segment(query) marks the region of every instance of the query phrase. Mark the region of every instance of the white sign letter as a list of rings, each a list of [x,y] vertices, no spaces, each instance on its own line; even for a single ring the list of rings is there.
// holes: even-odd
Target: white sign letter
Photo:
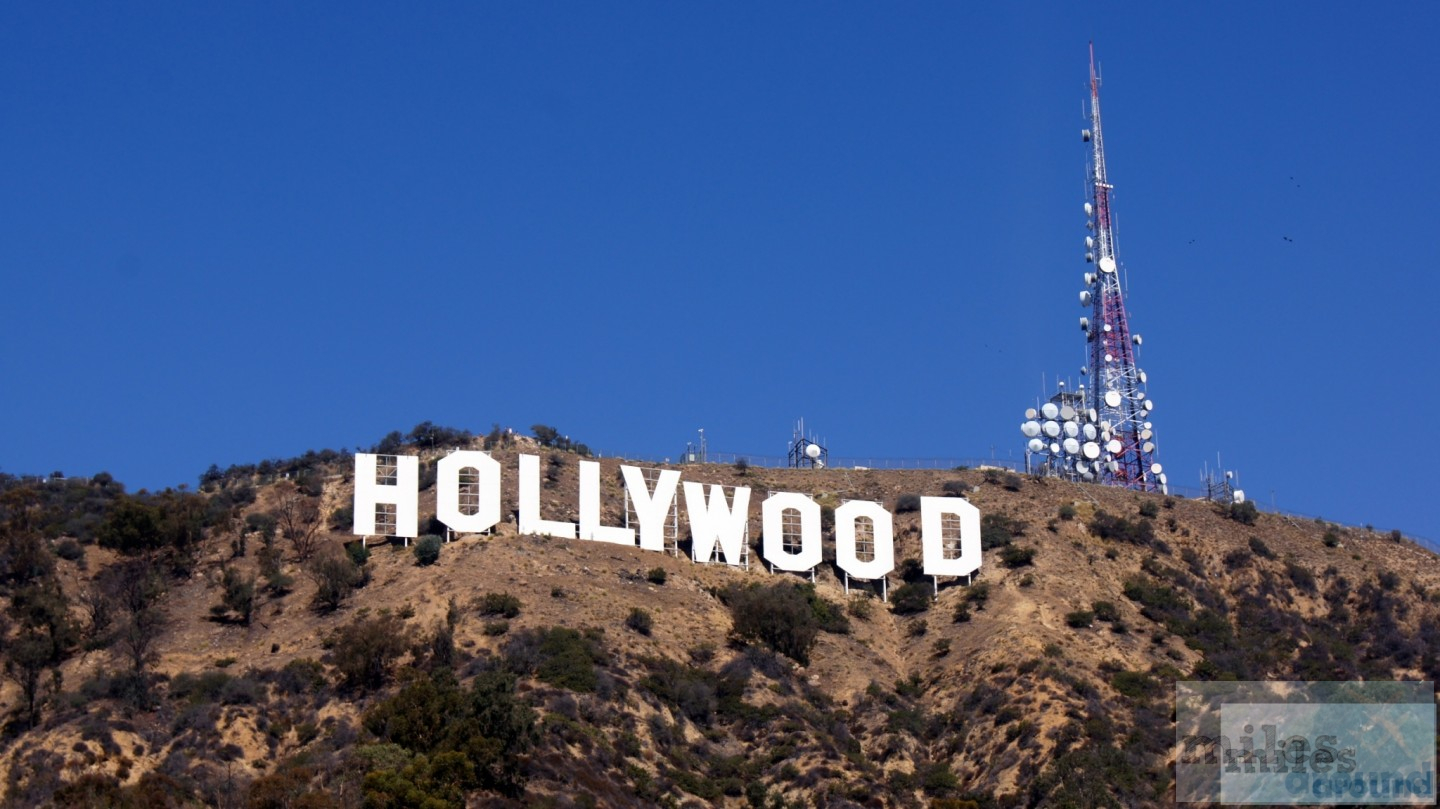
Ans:
[[[577,536],[575,523],[545,520],[540,518],[540,460],[537,455],[519,454],[519,505],[518,531],[523,535],[537,534],[553,536],[564,539],[573,539]]]
[[[894,569],[893,519],[891,514],[880,503],[856,500],[847,502],[835,510],[836,549],[837,564],[852,577],[869,580],[876,580],[882,578]],[[873,526],[873,560],[861,561],[857,555],[856,520],[862,517],[869,518]]]
[[[925,575],[967,576],[978,570],[981,564],[980,515],[979,509],[963,498],[943,497],[922,497],[922,545],[924,561],[924,571]],[[959,543],[960,551],[958,558],[946,559],[943,532],[943,514],[959,517],[960,529]]]
[[[687,512],[692,534],[692,556],[696,562],[708,562],[714,554],[715,546],[719,546],[727,563],[731,565],[740,565],[743,560],[743,547],[750,495],[749,487],[736,487],[733,504],[727,505],[722,485],[711,485],[708,502],[702,484],[687,481],[683,483]]]
[[[598,462],[581,460],[579,464],[579,535],[581,539],[631,546],[635,546],[635,532],[628,528],[603,526],[600,523],[600,503],[601,487],[600,478],[601,466]]]
[[[763,556],[779,569],[795,572],[808,572],[822,562],[822,555],[819,505],[806,494],[783,492],[772,495],[762,504],[763,534]],[[789,553],[784,549],[783,512],[788,509],[794,509],[799,512],[801,524],[800,549],[797,553]]]
[[[495,526],[501,520],[501,467],[488,453],[471,450],[460,450],[446,456],[437,463],[437,517],[457,533],[481,533]],[[460,473],[467,468],[475,469],[477,476],[476,482],[478,501],[478,509],[475,514],[466,514],[460,510]]]
[[[640,547],[649,550],[664,551],[664,524],[675,498],[681,473],[675,470],[661,470],[654,494],[648,491],[642,469],[621,465],[621,470],[627,492],[633,503],[640,529]]]
[[[397,455],[394,482],[377,482],[377,466],[380,455],[358,452],[355,457],[355,488],[353,505],[354,521],[353,533],[364,536],[376,534],[376,506],[384,504],[395,505],[395,519],[394,536],[415,538],[418,534],[418,458],[414,456]]]

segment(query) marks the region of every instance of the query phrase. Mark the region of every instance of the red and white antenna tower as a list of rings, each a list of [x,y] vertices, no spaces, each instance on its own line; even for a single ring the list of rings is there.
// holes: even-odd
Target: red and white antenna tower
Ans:
[[[1084,206],[1087,219],[1086,260],[1093,263],[1099,272],[1085,272],[1085,289],[1080,293],[1081,303],[1091,308],[1091,317],[1080,319],[1088,344],[1088,364],[1085,370],[1090,379],[1087,401],[1091,418],[1100,429],[1099,454],[1088,464],[1098,482],[1142,490],[1163,490],[1166,486],[1162,468],[1155,460],[1154,430],[1149,416],[1155,404],[1145,394],[1146,374],[1136,366],[1141,337],[1131,333],[1126,312],[1121,270],[1116,253],[1111,185],[1106,172],[1099,94],[1100,80],[1095,68],[1092,43],[1090,47],[1090,128],[1082,132],[1083,139],[1091,144],[1089,163],[1089,200]]]

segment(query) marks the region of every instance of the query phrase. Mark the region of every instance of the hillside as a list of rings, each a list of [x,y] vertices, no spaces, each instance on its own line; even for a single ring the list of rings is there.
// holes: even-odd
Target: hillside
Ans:
[[[200,491],[131,495],[108,479],[5,483],[0,567],[8,673],[0,697],[8,716],[0,757],[6,805],[285,806],[1031,806],[1161,805],[1173,779],[1172,683],[1177,679],[1435,679],[1440,673],[1440,558],[1393,536],[1193,501],[984,471],[784,470],[689,464],[684,480],[752,487],[749,571],[623,546],[518,535],[508,519],[491,535],[455,537],[428,566],[397,541],[347,551],[352,459],[323,453],[206,475]],[[813,591],[799,575],[767,573],[759,553],[760,503],[768,490],[806,492],[829,510],[847,499],[877,500],[894,512],[903,495],[961,493],[985,514],[985,562],[974,583],[942,581],[938,595],[904,563],[890,579],[891,604],[842,590],[829,528]],[[579,453],[493,435],[482,441],[504,468],[502,514],[515,509],[517,453],[546,458],[542,513],[549,519],[575,520]],[[617,459],[601,460],[605,524],[620,523],[624,504]],[[919,513],[895,514],[896,561],[920,558]],[[804,664],[773,649],[805,630],[816,633]],[[739,637],[735,617],[779,620],[780,627]],[[431,468],[441,451],[433,440],[405,448]],[[421,525],[435,512],[435,488],[421,491]],[[906,570],[918,585],[898,590]]]

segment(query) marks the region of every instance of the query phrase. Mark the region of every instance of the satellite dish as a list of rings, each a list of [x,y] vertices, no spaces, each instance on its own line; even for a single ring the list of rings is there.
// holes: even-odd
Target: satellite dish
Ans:
[[[1067,421],[1062,426],[1063,431],[1066,436],[1070,438],[1074,438],[1079,435],[1079,425],[1072,421]]]
[[[1166,475],[1162,473],[1158,475],[1158,480],[1163,487],[1167,482]]]
[[[1025,419],[1034,419],[1038,416],[1038,411],[1034,408],[1027,408],[1025,412]]]
[[[1036,453],[1043,451],[1045,447],[1045,443],[1038,438],[1033,438],[1028,442],[1027,446],[1030,451]]]
[[[1106,445],[1106,450],[1113,455],[1117,455],[1121,453],[1123,447],[1121,443],[1118,439],[1110,439]]]
[[[1051,453],[1056,455],[1060,454],[1061,448],[1058,443],[1052,442],[1049,447]]]
[[[1059,414],[1059,407],[1052,402],[1045,402],[1041,408],[1041,412],[1046,419],[1055,419]]]
[[[1143,406],[1147,413],[1153,409],[1154,405],[1152,400],[1146,400],[1143,402]]]
[[[1082,142],[1089,142],[1091,139],[1091,134],[1090,130],[1086,129],[1082,129]],[[1087,208],[1089,207],[1089,203],[1086,203]]]
[[[1243,490],[1236,489],[1233,493],[1233,498],[1235,503],[1241,503],[1245,502],[1245,494]]]
[[[806,456],[813,460],[819,458],[821,453],[821,449],[819,445],[813,443],[806,446],[805,451]]]
[[[1088,441],[1082,445],[1082,452],[1084,457],[1093,461],[1099,457],[1100,453],[1100,446],[1093,441]]]
[[[1058,437],[1060,434],[1060,425],[1054,421],[1048,420],[1043,423],[1042,428],[1045,435],[1052,438]]]
[[[1039,423],[1033,419],[1023,423],[1021,428],[1022,434],[1028,438],[1033,438],[1039,435],[1041,431],[1041,427]]]
[[[1142,426],[1146,430],[1153,429],[1153,425],[1150,421],[1145,421]]]
[[[1097,430],[1093,424],[1086,424],[1081,428],[1085,438],[1090,441],[1094,440],[1097,434]]]
[[[1137,347],[1143,344],[1142,336],[1138,334],[1132,335],[1132,340]]]
[[[1087,472],[1082,474],[1082,479],[1088,482],[1093,481],[1095,476]]]
[[[1077,472],[1084,474],[1088,473],[1089,469],[1089,465],[1084,461],[1077,461],[1075,465]]]
[[[1118,391],[1110,390],[1105,393],[1104,398],[1105,403],[1108,407],[1115,408],[1119,407],[1121,403],[1121,395]]]
[[[1087,263],[1093,263],[1094,259],[1094,254],[1091,252],[1087,252],[1085,255],[1085,259]]]
[[[1142,446],[1142,450],[1146,453],[1150,453],[1154,451],[1155,447],[1154,442],[1146,441]]]
[[[1113,460],[1108,462],[1107,467],[1110,472],[1114,473],[1119,471],[1119,465],[1118,461]]]
[[[1080,329],[1083,331],[1088,332],[1089,328],[1089,321],[1087,317],[1082,317],[1079,319]]]
[[[826,466],[823,460],[816,459],[814,463],[814,467],[818,469],[822,469]]]
[[[1060,407],[1059,413],[1061,418],[1065,420],[1073,420],[1077,415],[1074,407],[1068,404],[1065,404]]]
[[[1091,296],[1089,290],[1082,290],[1079,294],[1079,298],[1081,306],[1088,306],[1091,301]]]
[[[1093,215],[1093,208],[1091,204],[1087,202],[1083,206],[1084,212],[1087,218]]]
[[[1226,480],[1233,479],[1234,474],[1232,471],[1227,471],[1225,474]]]
[[[1111,325],[1107,323],[1108,324],[1104,324],[1103,329],[1106,333],[1110,332],[1112,329]]]
[[[1143,440],[1149,440],[1153,434],[1151,430],[1147,429],[1142,429],[1139,434],[1139,437]]]
[[[1146,383],[1147,379],[1146,373],[1142,370],[1143,371],[1139,371],[1138,377],[1141,384]]]
[[[1087,272],[1083,274],[1084,282],[1087,286],[1093,285],[1095,279],[1095,274]]]
[[[1160,475],[1163,471],[1163,466],[1159,462],[1152,464],[1151,469],[1152,474]]]
[[[1099,419],[1097,411],[1095,408],[1090,408],[1088,411],[1088,417],[1089,421],[1093,422],[1097,422]]]
[[[1088,374],[1088,368],[1083,365],[1080,369],[1080,373],[1082,376]],[[1081,387],[1083,390],[1083,385]]]
[[[1063,448],[1066,453],[1072,455],[1078,454],[1080,451],[1080,444],[1074,437],[1069,437],[1063,440]]]
[[[1099,259],[1098,265],[1102,272],[1109,273],[1114,273],[1116,270],[1116,263],[1113,257],[1109,256],[1105,256]]]
[[[1085,246],[1087,250],[1093,249],[1094,242],[1092,237],[1087,235],[1085,238]]]
[[[1114,361],[1114,356],[1108,353],[1105,356],[1105,360],[1108,364]]]

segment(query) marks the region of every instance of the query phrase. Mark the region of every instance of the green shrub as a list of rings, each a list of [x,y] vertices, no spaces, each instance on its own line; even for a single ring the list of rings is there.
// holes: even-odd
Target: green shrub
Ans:
[[[1007,473],[1002,480],[1002,487],[1008,491],[1017,492],[1023,487],[1023,480],[1020,476],[1013,473]]]
[[[515,618],[520,614],[521,602],[517,597],[507,592],[501,593],[487,592],[480,597],[476,605],[477,612],[482,616],[491,616],[498,615],[508,619]]]
[[[1274,560],[1276,556],[1262,539],[1253,536],[1248,539],[1248,544],[1252,552],[1256,555],[1268,560]]]
[[[1327,530],[1322,539],[1323,544],[1327,547],[1333,548],[1340,546],[1340,539],[1337,533],[1332,530]]]
[[[965,603],[974,604],[977,610],[983,610],[990,596],[990,583],[981,581],[973,584],[967,587],[964,597]]]
[[[85,554],[84,547],[73,538],[67,538],[62,540],[55,545],[55,554],[62,559],[69,561],[79,561],[83,559]]]
[[[552,627],[541,632],[539,648],[539,662],[535,671],[537,677],[547,683],[579,692],[594,692],[598,681],[596,666],[603,658],[597,636],[584,634],[576,630],[562,627]]]
[[[1062,520],[1068,521],[1072,520],[1076,517],[1078,512],[1074,505],[1066,503],[1060,506],[1058,510],[1058,517]]]
[[[1008,545],[1002,549],[1000,556],[1003,564],[1008,567],[1015,568],[1032,565],[1036,550],[1032,548],[1015,545]]]
[[[1113,602],[1102,600],[1098,600],[1092,603],[1092,609],[1095,619],[1104,622],[1113,622],[1119,620],[1120,616],[1118,608]]]
[[[873,601],[871,597],[863,593],[857,593],[852,595],[847,605],[847,610],[849,614],[862,621],[867,621],[873,616]]]
[[[1141,517],[1152,519],[1158,517],[1160,510],[1158,505],[1154,500],[1146,499],[1139,503],[1138,512]]]
[[[666,570],[661,567],[655,567],[648,571],[647,575],[647,579],[650,583],[658,585],[664,585],[668,578]]]
[[[370,617],[360,617],[337,630],[332,640],[330,660],[347,687],[358,690],[373,690],[383,685],[388,679],[392,665],[408,649],[406,628],[403,621],[390,613]]]
[[[965,497],[969,492],[969,486],[962,480],[948,480],[942,486],[942,491],[946,496],[955,497]]]
[[[891,609],[895,614],[902,615],[916,614],[928,610],[932,604],[933,588],[930,584],[919,582],[912,582],[900,586],[891,593]]]
[[[419,538],[413,549],[417,564],[421,566],[427,566],[435,563],[439,558],[443,541],[441,537],[432,534],[428,534]]]
[[[1004,514],[991,512],[983,515],[981,521],[981,542],[982,550],[987,550],[1008,545],[1017,537],[1023,535],[1027,526],[1025,522]]]
[[[650,636],[652,631],[653,621],[652,617],[649,611],[639,607],[633,607],[625,621],[626,627],[644,636]]]
[[[502,635],[508,632],[510,628],[510,624],[507,620],[501,619],[500,620],[488,621],[483,624],[482,630],[485,635],[490,636],[497,636]]]
[[[1093,612],[1086,610],[1077,610],[1068,613],[1065,617],[1067,625],[1073,628],[1087,628],[1091,625],[1095,617]]]
[[[895,514],[919,512],[921,508],[921,499],[920,495],[912,493],[906,493],[899,496],[896,502],[895,509]]]
[[[347,554],[353,563],[358,566],[364,565],[368,562],[371,552],[363,539],[346,545]]]
[[[336,550],[319,553],[311,559],[307,571],[316,584],[315,606],[322,611],[333,611],[339,607],[355,588],[363,584],[367,580],[365,574],[350,558],[348,554]]]
[[[820,629],[814,610],[798,586],[783,582],[765,586],[733,587],[724,594],[731,613],[734,635],[742,640],[758,642],[803,664],[808,664],[808,656]]]
[[[1140,546],[1151,546],[1155,541],[1153,526],[1148,520],[1142,519],[1134,523],[1101,510],[1096,512],[1088,526],[1091,533],[1102,539],[1112,539]]]
[[[1232,503],[1228,511],[1228,516],[1233,520],[1245,525],[1253,525],[1256,521],[1258,517],[1258,509],[1252,501],[1247,500],[1243,502]]]
[[[972,615],[969,608],[969,603],[962,602],[957,604],[953,612],[952,619],[954,623],[966,623],[972,620]]]

